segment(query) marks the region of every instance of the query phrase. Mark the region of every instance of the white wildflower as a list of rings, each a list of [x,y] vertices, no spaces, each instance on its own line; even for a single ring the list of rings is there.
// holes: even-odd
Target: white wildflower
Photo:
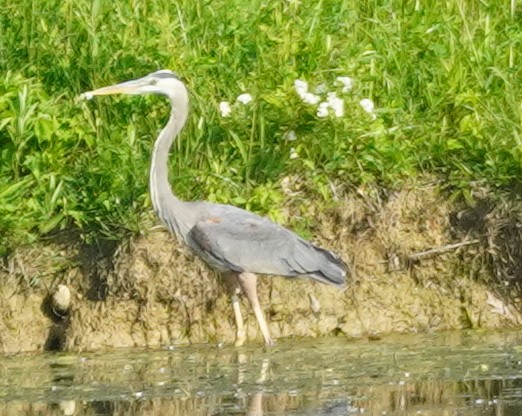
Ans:
[[[294,81],[294,85],[296,92],[298,95],[305,103],[313,105],[317,104],[320,100],[320,97],[310,92],[308,92],[308,82],[304,81],[298,79]]]
[[[343,117],[344,113],[344,101],[338,98],[335,105],[332,105],[333,110],[336,117]]]
[[[327,96],[327,100],[320,103],[318,107],[316,115],[320,118],[324,118],[328,116],[329,112],[329,109],[332,109],[336,117],[342,117],[344,114],[344,102],[341,98],[337,97],[336,92],[328,92]]]
[[[359,103],[363,110],[372,116],[372,119],[375,119],[376,117],[374,113],[374,107],[375,107],[373,102],[371,99],[365,98],[366,99],[362,99]]]
[[[360,105],[363,109],[365,111],[368,113],[372,113],[374,110],[374,104],[372,100],[367,98],[363,98],[359,103]]]
[[[297,138],[295,131],[291,130],[287,132],[285,136],[284,135],[285,140],[290,141],[295,141]]]
[[[244,105],[246,105],[252,101],[253,99],[251,95],[247,93],[243,93],[237,97],[237,101],[238,101]]]
[[[324,118],[328,116],[328,110],[329,104],[326,102],[321,102],[318,107],[316,115],[320,118]]]
[[[335,92],[329,92],[327,95],[327,100],[328,106],[334,110],[334,113],[336,117],[342,117],[344,114],[344,102],[342,99],[338,98]]]
[[[307,82],[302,80],[296,79],[294,82],[294,87],[298,95],[298,96],[302,98],[304,94],[306,94],[308,91],[308,84]]]
[[[229,103],[230,102],[223,101],[219,103],[219,108],[222,117],[228,117],[231,113],[231,107]]]
[[[299,156],[296,150],[292,147],[290,150],[290,159],[294,159],[299,158]]]
[[[352,90],[353,86],[353,79],[349,77],[344,76],[340,76],[336,78],[336,82],[342,85],[343,86],[342,91],[344,93],[346,93]]]
[[[312,93],[307,92],[301,96],[302,99],[305,103],[314,105],[320,102],[320,97]]]

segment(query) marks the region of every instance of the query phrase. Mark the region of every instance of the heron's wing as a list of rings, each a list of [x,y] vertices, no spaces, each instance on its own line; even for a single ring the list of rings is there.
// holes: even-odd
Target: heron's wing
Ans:
[[[287,276],[307,275],[325,282],[338,285],[344,283],[345,269],[344,263],[329,251],[316,247],[285,228],[264,218],[239,210],[235,210],[227,215],[211,217],[197,223],[189,233],[188,242],[193,249],[208,263],[219,270],[230,270],[238,272],[247,272]]]

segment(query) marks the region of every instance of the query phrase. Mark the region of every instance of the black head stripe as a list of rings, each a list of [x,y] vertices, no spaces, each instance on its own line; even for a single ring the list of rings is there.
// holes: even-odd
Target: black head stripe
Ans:
[[[174,72],[167,70],[160,70],[162,71],[158,71],[151,74],[151,76],[154,76],[155,78],[166,79],[171,78],[180,80],[179,79],[179,78]]]

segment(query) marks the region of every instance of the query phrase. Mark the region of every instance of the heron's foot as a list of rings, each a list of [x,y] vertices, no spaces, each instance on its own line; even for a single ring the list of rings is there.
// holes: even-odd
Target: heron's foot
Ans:
[[[243,332],[238,332],[236,335],[236,339],[234,345],[234,346],[239,347],[243,346],[245,344],[246,340],[246,334]]]
[[[271,338],[270,338],[266,340],[265,341],[265,346],[268,347],[274,347],[276,346],[276,342]]]

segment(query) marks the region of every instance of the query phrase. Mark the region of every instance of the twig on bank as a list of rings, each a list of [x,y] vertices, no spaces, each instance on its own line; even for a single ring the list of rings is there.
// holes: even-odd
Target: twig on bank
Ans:
[[[413,261],[418,260],[425,257],[442,254],[456,249],[461,247],[466,246],[477,244],[481,241],[478,239],[474,239],[446,245],[441,247],[433,248],[425,251],[409,254],[407,257],[408,260]]]

